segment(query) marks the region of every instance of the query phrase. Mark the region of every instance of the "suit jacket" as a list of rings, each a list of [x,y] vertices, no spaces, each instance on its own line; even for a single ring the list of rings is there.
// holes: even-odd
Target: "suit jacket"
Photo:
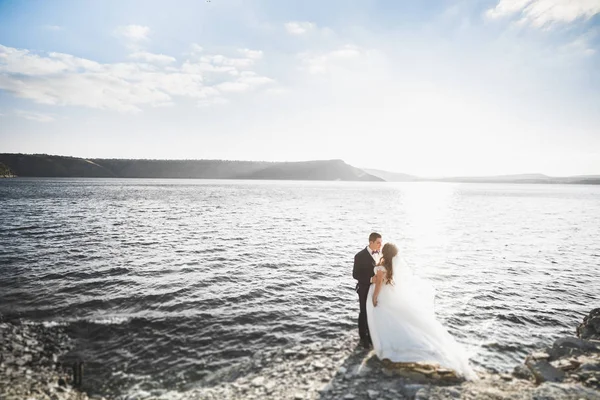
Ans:
[[[367,248],[366,248],[356,254],[354,258],[353,276],[358,282],[356,286],[356,290],[358,291],[359,286],[370,286],[370,280],[374,275],[375,261],[369,252]]]

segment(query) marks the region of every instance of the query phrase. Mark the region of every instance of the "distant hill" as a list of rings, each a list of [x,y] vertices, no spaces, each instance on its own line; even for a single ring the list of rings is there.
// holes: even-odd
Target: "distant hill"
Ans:
[[[32,155],[22,154],[0,154],[0,162],[17,176],[26,177],[108,177],[131,178],[183,178],[216,179],[316,180],[367,181],[381,181],[381,179],[366,173],[339,160],[296,162],[265,162],[210,160],[145,160],[123,159],[89,159],[39,154]]]
[[[328,180],[351,181],[383,181],[385,180],[367,173],[363,170],[359,169],[347,164],[341,160],[330,160],[326,161],[289,162],[273,164],[263,169],[239,176],[243,179],[273,179],[296,180]]]
[[[391,182],[408,182],[421,180],[418,177],[406,174],[386,171],[375,169],[371,169],[363,168],[362,170],[369,174],[376,176],[386,181]]]
[[[484,177],[454,177],[437,179],[435,180],[450,182],[461,182],[484,183],[551,183],[552,178],[542,174],[517,174],[513,175],[490,176]]]
[[[104,168],[116,177],[129,178],[184,178],[207,179],[232,179],[244,174],[261,170],[271,165],[271,163],[265,162],[237,161],[211,160],[156,160],[114,159],[91,159],[91,161]]]
[[[331,160],[296,162],[269,162],[210,160],[89,159],[41,154],[20,154],[0,153],[0,177],[20,176],[25,177],[72,177],[167,178],[224,179],[302,180],[349,181],[434,182],[495,183],[538,183],[561,184],[600,184],[600,175],[561,177],[552,177],[541,174],[528,174],[475,177],[422,178],[406,174],[373,169],[360,169],[347,164],[341,160]]]
[[[29,177],[113,177],[115,175],[101,166],[96,164],[92,161],[73,157],[52,156],[46,155],[6,154],[0,154],[0,162],[6,165],[16,176]]]
[[[379,170],[369,169],[364,169],[365,171],[388,181],[402,182],[413,181],[442,182],[473,183],[521,183],[552,184],[600,184],[600,175],[577,176],[567,177],[553,177],[542,174],[520,174],[492,176],[470,177],[423,178],[405,174]]]

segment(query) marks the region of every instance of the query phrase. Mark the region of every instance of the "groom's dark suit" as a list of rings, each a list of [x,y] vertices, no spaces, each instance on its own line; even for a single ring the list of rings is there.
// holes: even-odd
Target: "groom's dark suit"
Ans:
[[[358,322],[358,326],[360,339],[364,342],[371,343],[367,320],[366,305],[368,293],[370,286],[370,281],[374,274],[375,261],[368,248],[366,248],[356,254],[354,258],[353,278],[357,280],[356,290],[359,296],[360,310]]]

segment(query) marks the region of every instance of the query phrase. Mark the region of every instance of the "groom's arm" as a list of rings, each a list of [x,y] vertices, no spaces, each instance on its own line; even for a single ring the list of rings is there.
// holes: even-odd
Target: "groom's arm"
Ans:
[[[356,280],[360,281],[359,277],[360,275],[360,263],[358,257],[359,254],[356,254],[354,257],[353,274],[353,278]]]
[[[355,279],[360,283],[371,282],[371,273],[369,268],[364,267],[365,261],[361,260],[360,253],[354,256],[353,278]]]

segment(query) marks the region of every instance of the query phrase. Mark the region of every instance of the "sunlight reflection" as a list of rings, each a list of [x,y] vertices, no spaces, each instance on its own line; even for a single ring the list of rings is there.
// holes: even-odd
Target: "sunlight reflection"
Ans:
[[[449,220],[451,216],[450,208],[456,188],[455,184],[425,183],[421,183],[404,187],[402,202],[407,221],[407,235],[415,239],[415,250],[429,248],[435,248],[444,247],[448,242],[447,228]]]

